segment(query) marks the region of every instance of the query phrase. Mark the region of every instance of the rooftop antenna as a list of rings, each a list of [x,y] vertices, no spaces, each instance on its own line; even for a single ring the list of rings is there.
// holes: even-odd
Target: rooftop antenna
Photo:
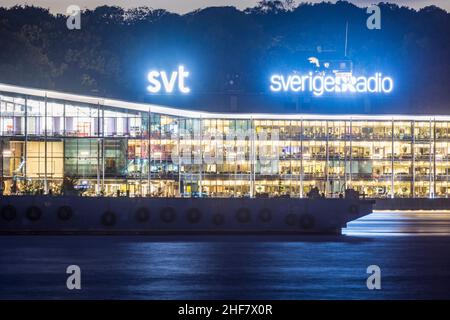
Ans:
[[[348,19],[346,22],[345,40],[345,44],[344,55],[345,59],[347,57],[347,53],[348,39]]]

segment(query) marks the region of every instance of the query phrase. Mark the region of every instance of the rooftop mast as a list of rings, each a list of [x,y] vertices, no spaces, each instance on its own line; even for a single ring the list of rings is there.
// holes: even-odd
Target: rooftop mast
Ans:
[[[345,38],[345,43],[344,56],[345,58],[347,57],[347,53],[348,37],[348,21],[346,21],[346,25]]]

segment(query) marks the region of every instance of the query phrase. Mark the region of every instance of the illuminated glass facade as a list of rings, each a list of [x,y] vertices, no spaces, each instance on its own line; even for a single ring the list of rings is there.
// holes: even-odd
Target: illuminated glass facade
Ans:
[[[349,186],[373,198],[406,197],[448,197],[450,193],[450,116],[300,115],[217,114],[179,110],[160,106],[132,103],[0,85],[0,157],[0,169],[3,194],[60,193],[65,178],[71,178],[84,195],[179,197],[201,196],[206,197],[304,197],[312,187],[316,187],[328,197],[337,197]],[[173,155],[182,152],[188,161],[174,161]],[[219,156],[223,161],[211,162],[204,159]],[[267,155],[277,154],[267,161]]]

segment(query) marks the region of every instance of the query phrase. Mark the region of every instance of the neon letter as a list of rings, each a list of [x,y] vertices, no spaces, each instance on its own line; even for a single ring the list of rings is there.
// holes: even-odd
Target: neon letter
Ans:
[[[280,75],[272,75],[271,78],[271,83],[270,87],[271,91],[277,92],[281,91]]]
[[[178,85],[180,92],[184,93],[188,93],[190,92],[190,88],[186,86],[185,87],[184,79],[188,77],[189,76],[189,72],[184,70],[184,66],[179,66],[178,71],[179,82]]]
[[[147,87],[147,90],[152,93],[158,93],[161,89],[161,84],[159,80],[157,80],[160,74],[158,71],[150,71],[148,75],[148,81],[149,81],[151,85]]]

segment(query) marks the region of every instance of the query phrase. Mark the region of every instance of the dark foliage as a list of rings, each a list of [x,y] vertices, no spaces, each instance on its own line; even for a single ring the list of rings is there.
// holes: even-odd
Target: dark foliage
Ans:
[[[139,101],[154,101],[180,105],[186,104],[194,108],[229,108],[229,95],[239,99],[239,107],[252,97],[259,101],[273,101],[268,109],[279,112],[280,106],[294,103],[292,97],[273,98],[267,91],[270,72],[306,68],[306,59],[312,55],[342,58],[344,50],[345,24],[349,22],[349,45],[348,56],[353,60],[357,73],[370,73],[380,70],[396,79],[396,92],[391,103],[397,106],[399,111],[448,113],[450,97],[450,14],[436,7],[427,7],[419,11],[391,4],[380,4],[382,13],[382,30],[369,30],[365,27],[368,14],[362,9],[346,2],[313,4],[303,4],[294,8],[290,1],[263,1],[256,7],[241,11],[231,7],[214,7],[179,15],[162,10],[139,8],[130,10],[105,6],[82,12],[82,30],[67,30],[65,15],[53,16],[45,9],[33,7],[0,8],[0,82]],[[186,101],[176,97],[149,97],[146,93],[146,72],[152,68],[175,69],[180,62],[191,70],[190,84],[193,93]],[[309,99],[300,98],[300,103],[307,108]]]

